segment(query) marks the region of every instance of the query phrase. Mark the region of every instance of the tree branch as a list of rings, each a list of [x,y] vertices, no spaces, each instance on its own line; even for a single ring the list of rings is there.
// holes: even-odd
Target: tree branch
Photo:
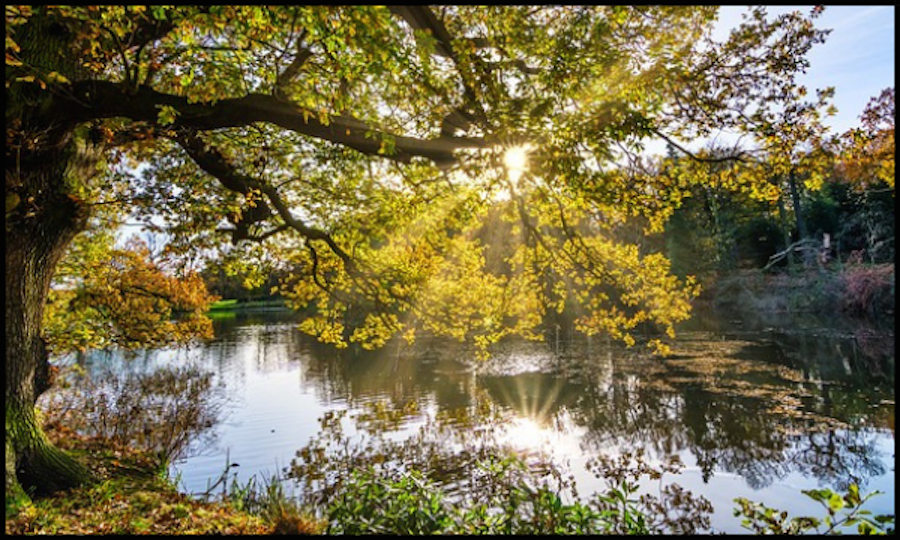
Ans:
[[[650,131],[661,138],[666,142],[692,159],[696,161],[708,163],[718,163],[730,161],[745,161],[746,152],[736,149],[736,153],[718,157],[702,157],[695,154],[685,148],[663,133],[656,129],[650,129]]]
[[[436,40],[435,53],[445,57],[451,59],[460,71],[464,92],[464,108],[470,108],[475,111],[475,115],[467,114],[461,108],[453,112],[445,119],[442,134],[452,133],[452,128],[466,129],[476,117],[480,120],[484,121],[486,117],[476,98],[476,94],[466,75],[462,70],[463,63],[452,47],[452,37],[449,31],[443,23],[430,8],[424,5],[409,5],[405,6],[388,6],[391,13],[400,17],[413,29],[427,32]],[[487,44],[480,40],[476,47],[483,47]]]
[[[293,60],[282,72],[277,75],[272,94],[281,99],[285,99],[285,88],[297,75],[307,61],[312,57],[313,53],[302,46],[302,35],[297,37],[297,41],[296,54]]]
[[[71,84],[74,96],[80,103],[78,107],[73,107],[73,102],[62,100],[48,111],[48,115],[84,122],[94,119],[122,117],[156,123],[162,106],[173,107],[178,113],[172,128],[184,128],[200,131],[246,126],[256,122],[266,122],[297,133],[343,145],[369,155],[381,155],[405,163],[415,156],[425,157],[440,165],[455,163],[454,151],[463,148],[478,148],[486,146],[484,139],[459,137],[444,135],[435,139],[421,139],[388,133],[348,115],[332,116],[325,123],[315,114],[296,105],[266,94],[249,94],[239,98],[225,99],[212,103],[190,103],[186,97],[162,93],[143,85],[131,93],[124,84],[104,81],[84,81]],[[393,146],[394,152],[390,153],[385,149]]]
[[[452,37],[447,29],[430,8],[424,5],[403,5],[401,6],[388,6],[391,13],[400,17],[406,21],[409,26],[415,30],[425,31],[431,34],[436,40],[435,52],[442,56],[450,58],[459,65],[459,61],[454,52],[451,45]]]
[[[309,226],[294,216],[275,188],[265,183],[238,171],[221,152],[205,143],[194,133],[187,132],[180,135],[176,140],[201,169],[217,179],[227,189],[245,194],[254,189],[263,193],[286,226],[295,230],[308,239],[323,241],[344,262],[346,270],[352,275],[357,274],[354,261],[336,242],[327,232]],[[239,223],[235,231],[246,230],[241,228]],[[250,235],[234,239],[251,238]],[[269,212],[262,211],[268,218]]]

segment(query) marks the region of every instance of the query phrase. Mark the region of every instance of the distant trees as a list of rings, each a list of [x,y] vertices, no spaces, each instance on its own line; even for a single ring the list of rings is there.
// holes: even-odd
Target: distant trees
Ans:
[[[707,182],[690,187],[690,197],[686,197],[666,225],[666,246],[676,272],[709,276],[738,267],[762,268],[768,265],[772,256],[781,253],[780,265],[816,265],[816,255],[821,255],[819,261],[839,265],[844,261],[875,263],[894,262],[894,90],[890,87],[871,99],[861,116],[861,125],[837,137],[828,137],[820,125],[813,130],[808,122],[800,139],[790,139],[780,135],[774,137],[770,149],[743,163],[716,163],[705,165],[677,160],[672,169],[689,168],[707,175]],[[796,123],[781,125],[776,132],[800,133]],[[754,175],[760,175],[759,181],[747,181]],[[799,257],[804,253],[813,257]]]
[[[288,275],[285,271],[267,268],[242,271],[228,268],[222,264],[213,263],[206,266],[199,274],[209,291],[211,293],[223,299],[236,299],[240,301],[257,300],[269,300],[281,297],[277,292],[277,288]]]

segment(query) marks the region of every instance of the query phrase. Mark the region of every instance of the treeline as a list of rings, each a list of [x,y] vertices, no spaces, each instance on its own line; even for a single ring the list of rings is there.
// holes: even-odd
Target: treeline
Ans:
[[[817,267],[842,270],[845,264],[881,264],[894,262],[895,92],[892,86],[871,99],[860,116],[860,126],[835,137],[826,136],[823,126],[804,117],[786,117],[782,125],[774,125],[764,133],[765,149],[756,159],[755,165],[727,165],[711,151],[705,164],[689,163],[672,148],[661,172],[677,177],[677,171],[692,167],[707,180],[688,184],[686,195],[667,223],[664,248],[678,275],[694,274],[704,278],[741,268],[790,269]],[[741,180],[742,170],[756,169],[756,181]]]
[[[271,270],[261,273],[254,272],[253,274],[233,270],[225,266],[217,264],[208,264],[200,273],[210,293],[224,299],[235,299],[241,302],[278,300],[283,297],[276,292],[281,279],[287,274],[283,271]]]
[[[678,276],[693,275],[708,279],[737,269],[758,268],[786,269],[814,266],[839,270],[845,264],[863,263],[876,264],[894,262],[894,231],[895,225],[893,188],[882,181],[874,182],[869,188],[861,190],[845,179],[835,175],[817,191],[805,189],[795,181],[796,198],[791,196],[790,185],[784,186],[785,195],[775,203],[756,200],[744,193],[708,185],[696,186],[669,220],[664,234],[665,250],[672,263],[673,270]]]

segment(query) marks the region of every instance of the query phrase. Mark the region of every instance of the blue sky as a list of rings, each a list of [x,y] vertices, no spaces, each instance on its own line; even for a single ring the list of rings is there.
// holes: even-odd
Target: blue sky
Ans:
[[[835,87],[834,103],[839,113],[825,121],[837,134],[859,125],[859,117],[870,98],[880,94],[883,89],[895,86],[895,6],[826,6],[824,13],[814,22],[818,28],[833,30],[825,43],[815,46],[809,54],[810,68],[800,80],[810,91],[811,96],[815,89],[831,86]],[[747,8],[743,6],[723,6],[720,10],[717,37],[727,35],[727,29],[741,22],[741,15]],[[794,10],[800,10],[807,14],[813,6],[769,6],[768,13],[772,16]]]

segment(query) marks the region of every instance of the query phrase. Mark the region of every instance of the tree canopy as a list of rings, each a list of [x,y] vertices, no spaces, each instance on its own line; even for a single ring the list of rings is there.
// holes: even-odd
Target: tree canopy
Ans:
[[[68,180],[68,196],[82,207],[116,206],[173,235],[173,249],[245,258],[261,252],[295,274],[280,290],[298,306],[313,305],[316,313],[301,328],[341,347],[352,340],[373,347],[400,333],[411,340],[418,329],[471,341],[483,349],[509,333],[530,337],[547,314],[575,308],[578,328],[589,334],[603,331],[632,344],[634,327],[647,321],[670,335],[674,323],[687,317],[696,286],[671,277],[668,260],[627,239],[626,223],[657,233],[694,176],[667,178],[652,174],[639,153],[650,138],[682,141],[723,130],[753,134],[775,124],[786,106],[801,109],[795,75],[806,67],[805,52],[826,34],[799,12],[768,20],[763,9],[753,10],[725,43],[714,43],[709,34],[717,9],[697,6],[458,6],[430,7],[212,6],[154,7],[139,6],[7,7],[7,91],[23,97],[7,106],[8,140],[14,147],[32,144],[35,123],[67,124],[104,151],[99,174]],[[27,220],[29,189],[7,176],[7,221]],[[512,147],[527,148],[527,169],[511,174],[502,156]],[[53,30],[66,36],[65,47],[37,54],[35,39]]]

